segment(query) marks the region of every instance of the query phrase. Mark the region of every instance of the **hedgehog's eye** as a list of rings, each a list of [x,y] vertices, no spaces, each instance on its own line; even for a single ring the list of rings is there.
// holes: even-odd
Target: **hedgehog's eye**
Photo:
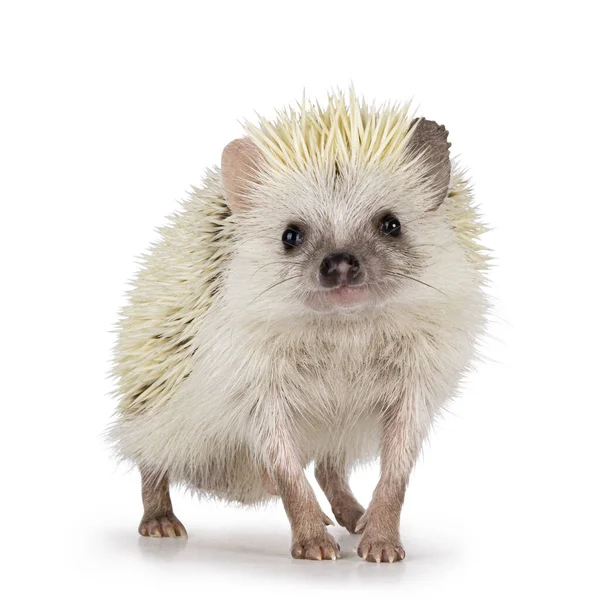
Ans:
[[[401,233],[401,224],[399,220],[392,215],[388,214],[381,219],[380,224],[380,229],[381,233],[387,236],[398,237]]]
[[[283,244],[286,249],[291,249],[298,246],[302,244],[304,240],[304,235],[302,231],[296,226],[290,226],[285,229],[282,236],[282,240]]]

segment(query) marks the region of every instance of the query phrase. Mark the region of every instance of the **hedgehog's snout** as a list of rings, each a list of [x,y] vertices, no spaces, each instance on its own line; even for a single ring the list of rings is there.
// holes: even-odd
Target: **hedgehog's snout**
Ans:
[[[354,255],[347,252],[336,252],[327,255],[322,261],[319,268],[319,279],[322,286],[326,288],[333,288],[346,285],[351,286],[359,285],[363,282],[364,274],[362,267],[358,258]]]

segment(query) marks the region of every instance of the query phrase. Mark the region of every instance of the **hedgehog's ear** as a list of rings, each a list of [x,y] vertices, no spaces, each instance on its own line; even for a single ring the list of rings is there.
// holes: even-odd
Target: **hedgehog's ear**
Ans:
[[[436,122],[424,119],[413,119],[409,133],[408,152],[411,157],[420,156],[424,169],[424,175],[431,187],[432,199],[432,206],[427,210],[435,210],[440,206],[446,197],[450,186],[451,166],[449,152],[450,144],[447,140],[448,132],[443,125],[438,125]]]
[[[248,194],[252,184],[257,182],[261,165],[263,161],[262,153],[254,142],[247,138],[242,138],[231,141],[223,150],[221,164],[221,171],[228,204],[233,212],[248,209]]]

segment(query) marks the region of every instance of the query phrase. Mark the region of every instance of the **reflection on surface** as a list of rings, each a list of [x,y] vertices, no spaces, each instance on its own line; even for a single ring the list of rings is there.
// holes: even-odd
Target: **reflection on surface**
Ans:
[[[448,569],[460,558],[450,544],[435,543],[425,538],[420,542],[412,540],[412,536],[403,536],[408,557],[401,563],[373,565],[358,558],[355,551],[361,536],[350,534],[340,527],[329,528],[340,544],[343,558],[335,562],[295,560],[289,555],[289,533],[284,525],[263,527],[247,525],[236,528],[208,528],[204,527],[188,529],[189,540],[139,537],[134,530],[109,533],[107,541],[114,552],[156,567],[193,569],[195,573],[220,571],[225,576],[234,569],[237,577],[265,579],[297,579],[313,581],[321,586],[343,581],[362,581],[392,582],[426,576],[428,571],[433,577]]]

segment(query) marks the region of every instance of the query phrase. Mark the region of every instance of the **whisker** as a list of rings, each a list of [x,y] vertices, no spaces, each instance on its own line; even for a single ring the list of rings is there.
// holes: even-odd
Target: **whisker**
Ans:
[[[251,302],[255,301],[267,292],[280,285],[291,280],[303,277],[303,275],[296,275],[289,277],[275,283],[269,286],[254,298]]]
[[[412,277],[401,272],[393,271],[386,271],[386,275],[397,276],[419,283],[438,292],[443,295],[447,297],[447,294],[438,288],[434,286],[416,278]]]
[[[446,251],[448,251],[448,248],[439,245],[433,244],[418,244],[416,245],[411,245],[410,248],[411,248],[432,247]]]
[[[283,267],[292,266],[302,266],[302,263],[298,262],[290,261],[284,261],[278,260],[280,261],[272,261],[264,264],[257,268],[251,276],[250,279],[252,279],[258,272],[264,268],[265,268],[274,264],[280,264],[285,263],[281,266]]]

